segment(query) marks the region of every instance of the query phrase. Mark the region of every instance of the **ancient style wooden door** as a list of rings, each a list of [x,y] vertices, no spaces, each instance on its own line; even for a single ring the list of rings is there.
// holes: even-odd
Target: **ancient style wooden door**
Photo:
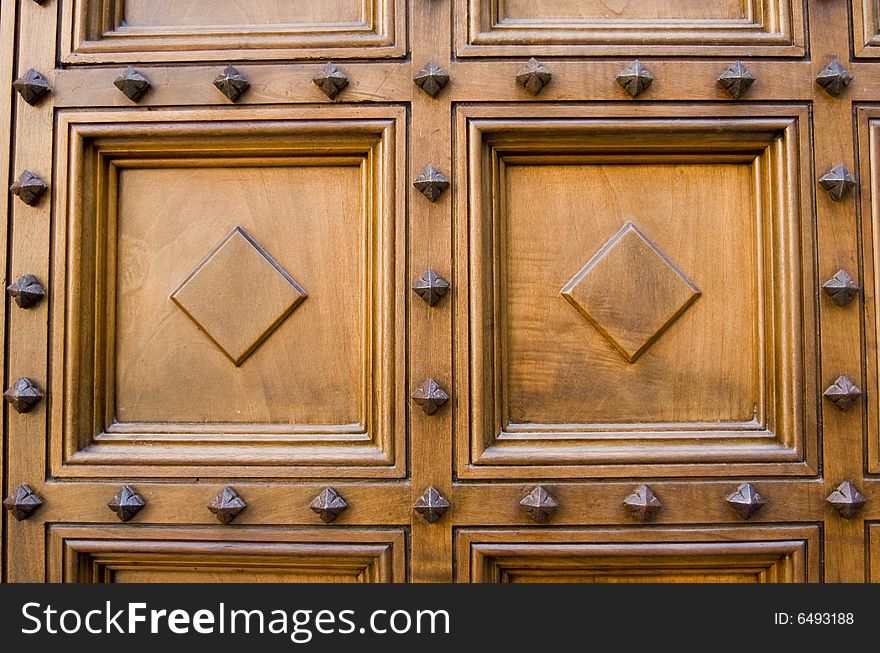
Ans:
[[[235,580],[365,582],[880,581],[880,436],[875,259],[880,251],[880,7],[876,0],[286,0],[1,0],[0,96],[2,169],[13,189],[2,198],[8,295],[5,305],[4,579],[103,582]]]

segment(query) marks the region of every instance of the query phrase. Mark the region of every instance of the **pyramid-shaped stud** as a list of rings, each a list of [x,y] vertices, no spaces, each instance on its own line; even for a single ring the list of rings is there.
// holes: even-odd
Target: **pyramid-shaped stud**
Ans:
[[[217,89],[233,102],[237,101],[241,95],[249,89],[250,83],[247,78],[231,65],[228,65],[225,70],[214,79],[213,84]]]
[[[843,66],[839,60],[835,59],[819,73],[815,81],[826,90],[830,94],[834,96],[838,96],[854,78]]]
[[[532,96],[537,96],[541,91],[552,80],[552,72],[533,57],[518,71],[516,78],[517,82],[527,90]]]
[[[31,516],[42,506],[43,501],[27,484],[23,484],[18,487],[14,493],[3,501],[4,508],[10,512],[19,522],[27,519]]]
[[[433,270],[429,269],[422,274],[420,278],[415,281],[412,286],[412,290],[430,306],[434,307],[448,291],[451,285],[443,278],[436,274]]]
[[[839,201],[856,186],[856,180],[843,163],[837,165],[819,178],[819,182],[822,187],[834,201]]]
[[[124,485],[122,489],[108,502],[108,506],[118,517],[123,522],[129,522],[145,505],[145,500],[129,485]]]
[[[433,415],[449,400],[449,396],[442,386],[432,378],[426,380],[413,392],[412,397],[413,402],[420,406],[427,415]]]
[[[150,88],[150,83],[147,78],[131,66],[128,66],[123,73],[114,80],[114,85],[127,97],[134,102],[139,101],[142,97]]]
[[[623,504],[635,518],[642,522],[650,520],[658,514],[662,507],[662,504],[660,500],[648,485],[642,484],[635,489],[634,492],[624,499]]]
[[[34,105],[38,102],[52,90],[49,83],[44,76],[34,69],[30,69],[22,76],[17,79],[13,82],[13,87],[28,104]]]
[[[27,309],[31,308],[39,304],[45,296],[45,289],[33,275],[23,275],[7,287],[7,294],[14,299],[16,303],[20,308]]]
[[[856,516],[860,511],[867,501],[867,499],[851,481],[843,481],[826,499],[827,503],[833,507],[844,519],[850,519]]]
[[[424,67],[417,72],[413,80],[415,84],[431,97],[436,97],[449,82],[449,76],[448,72],[431,59]]]
[[[617,81],[626,91],[631,97],[636,97],[651,86],[654,80],[653,75],[638,59],[620,72],[616,77]]]
[[[544,523],[549,519],[558,507],[558,503],[548,490],[544,486],[538,485],[533,488],[520,502],[521,507],[536,523]]]
[[[33,409],[39,402],[43,398],[44,394],[30,379],[23,377],[17,380],[13,385],[4,392],[4,399],[19,413],[26,413]]]
[[[10,191],[26,204],[30,206],[35,206],[48,188],[47,183],[38,176],[29,170],[25,170],[10,186]]]
[[[432,202],[436,201],[445,189],[449,187],[450,183],[449,179],[432,164],[429,164],[425,169],[413,182],[414,187]]]
[[[309,506],[313,512],[319,515],[322,521],[328,524],[334,521],[342,512],[348,508],[348,503],[336,490],[330,487],[325,487],[318,496],[313,499]]]
[[[452,504],[433,486],[427,489],[417,500],[413,506],[414,511],[423,517],[427,522],[432,524],[437,522],[449,509]]]
[[[738,61],[733,64],[722,73],[718,79],[718,83],[734,98],[738,98],[747,91],[756,80],[756,76],[741,62]]]
[[[860,387],[855,383],[853,379],[846,375],[841,375],[825,390],[824,394],[825,398],[832,402],[840,411],[845,411],[852,407],[859,399],[863,393]]]
[[[349,84],[349,80],[345,73],[341,70],[332,62],[328,62],[317,75],[313,78],[313,82],[320,88],[329,99],[334,100],[343,89]]]
[[[732,506],[743,519],[748,519],[762,508],[767,503],[764,498],[751,483],[743,483],[732,493],[725,498],[726,502]]]
[[[840,269],[829,279],[822,286],[825,293],[839,306],[844,306],[850,303],[853,299],[859,295],[861,289],[860,285],[856,282],[846,270]]]
[[[225,525],[233,521],[237,515],[247,508],[247,504],[243,498],[231,487],[225,487],[207,506],[208,510],[216,517],[219,522]]]

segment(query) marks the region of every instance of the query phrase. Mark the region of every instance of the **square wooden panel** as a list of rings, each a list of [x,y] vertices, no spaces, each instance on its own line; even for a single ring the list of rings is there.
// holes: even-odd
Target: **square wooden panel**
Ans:
[[[518,107],[467,107],[458,114],[459,142],[468,144],[457,174],[463,185],[456,216],[456,263],[458,287],[456,332],[457,470],[462,478],[664,475],[815,474],[817,456],[814,226],[809,205],[810,185],[799,178],[809,170],[807,113],[799,107],[753,107],[750,118],[726,117],[723,107],[577,108],[550,106],[540,110]]]
[[[852,29],[854,52],[856,57],[880,57],[880,2],[876,0],[851,0],[853,25]]]
[[[298,0],[294,2],[241,2],[234,0],[69,0],[63,3],[60,27],[61,60],[66,63],[89,63],[149,61],[205,61],[209,60],[402,57],[406,51],[405,4],[403,0]]]
[[[402,178],[402,108],[361,110],[335,109],[327,116],[305,109],[170,111],[158,116],[133,110],[88,113],[61,112],[58,119],[55,267],[52,287],[51,448],[55,476],[322,476],[344,472],[355,477],[398,477],[405,474],[404,324],[406,237],[395,179]]]
[[[531,529],[527,531],[494,530],[462,530],[457,533],[457,581],[480,583],[540,583],[544,582],[595,583],[692,583],[791,583],[820,581],[820,529],[816,525],[772,527],[586,530]]]
[[[164,582],[211,583],[269,582],[280,583],[379,583],[404,582],[406,570],[405,537],[403,530],[356,530],[352,529],[314,530],[286,530],[251,528],[216,528],[176,527],[131,530],[121,526],[78,526],[59,524],[48,527],[48,582],[109,583],[160,583]]]
[[[553,0],[537,3],[530,0],[455,0],[455,40],[458,56],[624,55],[633,56],[695,55],[704,56],[762,55],[767,56],[804,56],[805,24],[803,3],[799,0],[713,0],[698,3],[691,0],[654,0],[639,2],[596,0]]]
[[[880,524],[874,523],[867,525],[868,546],[867,551],[868,558],[866,567],[868,571],[868,582],[875,583],[880,583]]]

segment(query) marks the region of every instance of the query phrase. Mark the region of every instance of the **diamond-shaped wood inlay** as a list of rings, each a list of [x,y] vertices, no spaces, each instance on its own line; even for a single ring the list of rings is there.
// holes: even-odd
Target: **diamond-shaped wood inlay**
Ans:
[[[629,362],[633,362],[700,296],[700,290],[633,222],[627,222],[562,289],[561,293]]]
[[[171,298],[238,367],[272,333],[307,296],[306,292],[242,227],[236,227],[196,268],[172,294]]]

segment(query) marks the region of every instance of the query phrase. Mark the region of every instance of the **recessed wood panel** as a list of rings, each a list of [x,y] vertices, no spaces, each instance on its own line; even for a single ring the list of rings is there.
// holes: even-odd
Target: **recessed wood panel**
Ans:
[[[804,24],[802,3],[798,0],[715,0],[697,3],[690,0],[635,2],[624,0],[555,0],[537,3],[526,0],[455,0],[455,27],[459,55],[506,56],[510,55],[531,56],[541,54],[663,54],[728,55],[738,53],[799,56],[804,52]]]
[[[659,108],[652,121],[621,116],[602,120],[561,108],[548,118],[506,118],[503,109],[473,109],[460,119],[470,138],[467,205],[460,205],[460,234],[458,260],[468,271],[470,304],[460,303],[459,362],[469,362],[470,378],[457,389],[470,397],[470,421],[462,419],[458,431],[461,475],[568,474],[574,465],[596,465],[596,474],[606,474],[611,463],[695,465],[687,473],[730,474],[730,463],[762,464],[775,474],[790,462],[788,473],[808,473],[815,455],[815,337],[808,326],[815,317],[812,224],[797,207],[806,206],[796,171],[804,151],[799,130],[804,115],[705,120],[697,116],[664,122]]]
[[[89,465],[135,464],[168,466],[167,473],[186,473],[182,465],[211,465],[203,474],[232,475],[229,465],[250,477],[275,464],[274,474],[297,474],[296,464],[318,473],[327,464],[359,467],[362,475],[398,475],[404,446],[402,387],[403,335],[398,310],[403,292],[404,233],[393,187],[400,162],[394,134],[400,114],[396,109],[382,109],[361,120],[292,118],[291,112],[248,115],[227,111],[169,115],[159,122],[137,113],[64,114],[59,168],[71,166],[70,181],[59,196],[58,259],[53,299],[56,352],[53,393],[67,399],[54,405],[53,428],[57,464],[88,473]]]
[[[629,583],[640,582],[663,583],[778,583],[819,582],[820,534],[817,526],[780,526],[772,527],[725,529],[707,528],[645,531],[619,530],[533,530],[529,531],[481,530],[463,530],[457,534],[458,565],[456,575],[458,582],[497,583]]]
[[[311,0],[264,3],[247,0],[197,0],[189,2],[170,0],[73,0],[63,4],[61,35],[62,58],[69,63],[182,60],[196,61],[242,57],[262,59],[275,58],[346,57],[400,57],[405,51],[405,4],[399,0]]]
[[[868,542],[867,553],[868,559],[866,565],[869,574],[868,581],[872,583],[880,583],[880,524],[875,523],[867,525]]]
[[[338,530],[334,531],[194,528],[190,527],[151,529],[138,532],[118,527],[97,527],[54,525],[48,530],[49,582],[107,583],[182,582],[188,583],[267,582],[295,583],[304,582],[377,583],[405,581],[405,540],[402,530]]]
[[[876,0],[852,0],[853,34],[853,43],[855,55],[859,57],[880,57],[880,2]]]

